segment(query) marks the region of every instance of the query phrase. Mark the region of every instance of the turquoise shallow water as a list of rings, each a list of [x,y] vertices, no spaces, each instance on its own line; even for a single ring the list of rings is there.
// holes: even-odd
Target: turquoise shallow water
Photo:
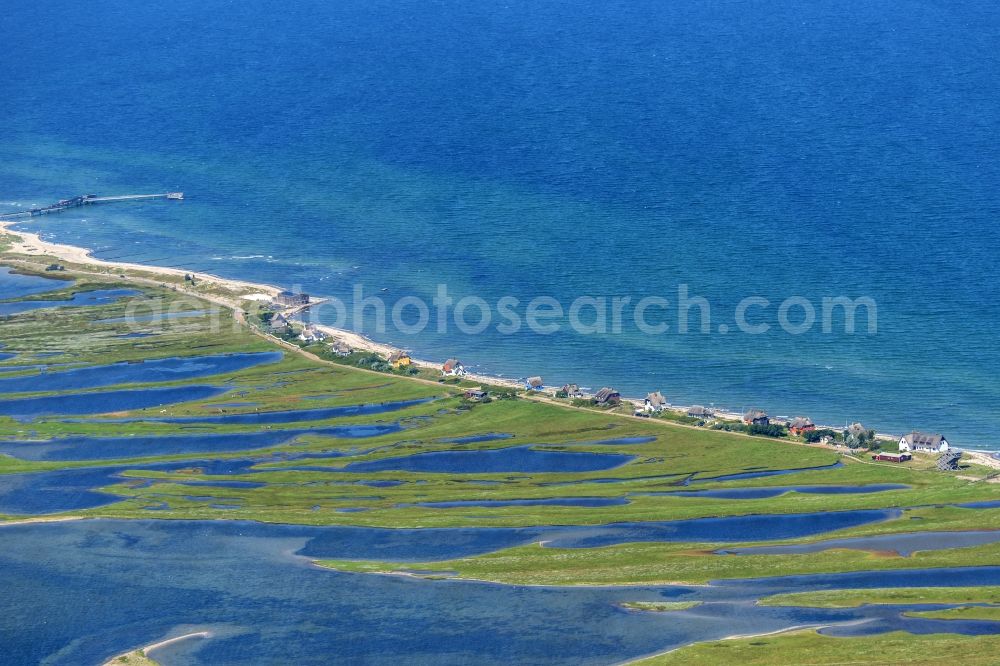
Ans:
[[[7,49],[0,73],[8,104],[0,120],[0,206],[9,210],[74,194],[185,190],[189,200],[96,207],[31,222],[45,236],[95,248],[100,257],[156,263],[303,288],[315,294],[347,298],[357,283],[392,303],[405,295],[431,296],[440,282],[456,297],[554,297],[566,306],[579,295],[677,298],[678,284],[712,303],[711,334],[686,334],[646,335],[628,324],[619,335],[460,333],[375,331],[368,320],[363,330],[433,359],[457,355],[476,370],[515,376],[542,374],[548,383],[612,384],[630,395],[660,389],[674,402],[750,407],[837,424],[857,419],[884,430],[941,430],[957,446],[997,447],[1000,358],[997,249],[1000,172],[997,150],[1000,16],[987,0],[964,2],[780,3],[610,2],[584,9],[565,2],[303,2],[263,19],[265,2],[152,2],[126,8],[106,0],[85,5],[56,0],[43,5],[14,1],[0,26]],[[736,303],[757,294],[774,304],[751,317],[774,324],[778,303],[789,297],[871,297],[878,305],[878,333],[738,333],[733,325]]]

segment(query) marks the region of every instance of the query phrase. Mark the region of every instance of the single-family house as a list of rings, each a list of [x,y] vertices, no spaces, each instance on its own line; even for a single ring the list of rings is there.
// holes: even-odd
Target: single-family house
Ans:
[[[621,401],[621,394],[616,390],[609,387],[604,387],[595,394],[593,401],[596,405],[606,406],[607,405],[618,405]]]
[[[335,340],[329,345],[334,354],[340,357],[345,357],[350,355],[353,351],[348,344],[341,340]]]
[[[285,333],[290,327],[288,320],[281,314],[277,314],[270,319],[268,323],[268,329],[273,333]]]
[[[488,392],[480,387],[476,387],[465,390],[464,395],[465,399],[476,401],[482,400],[488,396]]]
[[[313,324],[307,324],[302,330],[298,338],[302,341],[309,343],[320,342],[326,339],[326,335]]]
[[[395,369],[399,369],[410,366],[412,364],[412,360],[407,352],[392,352],[388,358],[388,363]]]
[[[658,413],[667,407],[667,401],[660,391],[647,394],[644,400],[644,407],[645,411]]]
[[[567,398],[580,398],[584,397],[584,393],[580,389],[578,385],[574,384],[566,384],[560,389],[560,393],[565,394]]]
[[[302,293],[296,293],[289,291],[283,291],[276,295],[273,300],[274,304],[283,307],[297,307],[309,304],[310,298],[308,294]]]
[[[533,376],[535,377],[530,377],[525,380],[525,390],[540,391],[544,389],[542,377],[538,376]]]
[[[898,446],[899,451],[941,453],[948,451],[950,446],[947,440],[940,434],[931,434],[914,431],[900,438]]]
[[[710,418],[713,416],[713,412],[709,409],[703,406],[697,405],[688,409],[687,414],[688,416],[698,418]]]
[[[452,358],[446,360],[442,367],[442,374],[445,376],[456,376],[460,377],[465,375],[466,373],[464,366],[459,360]]]
[[[864,445],[871,439],[871,435],[868,430],[860,422],[853,423],[844,430],[844,440],[846,445],[856,447]]]
[[[882,452],[872,456],[872,459],[876,461],[899,463],[905,462],[911,460],[912,456],[908,453],[903,452],[901,453],[892,453]]]
[[[817,430],[815,425],[808,417],[798,417],[789,422],[789,431],[794,436],[801,436],[806,433]]]
[[[743,414],[742,421],[745,425],[769,425],[770,423],[769,416],[765,411],[757,409],[752,409]]]

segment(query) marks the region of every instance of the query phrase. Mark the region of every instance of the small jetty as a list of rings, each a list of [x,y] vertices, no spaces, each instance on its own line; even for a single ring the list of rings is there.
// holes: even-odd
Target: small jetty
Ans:
[[[61,212],[70,209],[88,205],[130,201],[154,199],[183,200],[184,196],[182,192],[166,192],[168,193],[123,195],[117,196],[101,196],[89,194],[61,200],[51,205],[17,212],[0,214],[0,220],[7,220],[31,217]]]

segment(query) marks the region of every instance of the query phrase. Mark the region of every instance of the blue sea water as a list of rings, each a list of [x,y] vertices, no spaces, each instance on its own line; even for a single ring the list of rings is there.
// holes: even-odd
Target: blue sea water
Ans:
[[[996,299],[1000,162],[995,138],[1000,127],[1000,15],[992,1],[878,0],[866,3],[613,0],[604,3],[371,0],[291,3],[278,12],[262,0],[156,0],[140,3],[14,0],[6,5],[0,35],[6,48],[0,81],[8,103],[0,119],[0,202],[9,210],[74,194],[185,190],[187,201],[96,206],[24,224],[48,237],[94,248],[99,257],[148,262],[302,288],[315,294],[348,298],[356,283],[392,302],[406,295],[431,296],[440,282],[456,297],[554,297],[567,306],[576,296],[663,296],[676,305],[679,284],[712,303],[711,334],[677,334],[677,316],[669,315],[670,333],[652,336],[627,325],[621,334],[484,334],[378,332],[367,319],[365,331],[430,358],[458,357],[477,370],[514,376],[542,374],[548,384],[613,385],[631,395],[660,389],[674,402],[763,408],[839,425],[853,419],[884,430],[941,430],[958,446],[997,446],[1000,303]],[[733,327],[736,303],[757,294],[773,304],[751,316],[774,324],[778,304],[790,296],[872,298],[878,305],[878,334],[808,333],[744,335]]]

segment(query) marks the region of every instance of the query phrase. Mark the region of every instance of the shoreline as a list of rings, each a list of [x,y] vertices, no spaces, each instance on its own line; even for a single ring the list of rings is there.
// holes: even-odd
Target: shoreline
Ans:
[[[36,257],[51,257],[79,265],[139,271],[158,276],[177,278],[192,275],[199,280],[232,293],[247,292],[234,300],[195,292],[185,292],[195,297],[209,300],[233,309],[237,313],[242,311],[242,302],[249,296],[266,295],[273,298],[283,289],[264,283],[222,277],[208,273],[136,263],[102,260],[94,257],[88,248],[46,241],[37,233],[13,229],[20,220],[0,220],[0,232],[18,236],[21,242],[15,242],[7,252]],[[407,350],[387,343],[378,342],[360,333],[323,324],[315,324],[316,329],[357,349],[386,356]],[[1000,450],[957,449],[977,464],[1000,471]],[[467,372],[464,379],[474,382],[518,390],[524,389],[522,381],[472,372]],[[714,418],[725,421],[741,421],[742,415],[738,413],[721,407],[713,409]],[[439,371],[443,363],[424,359],[412,358],[413,365],[426,370]],[[668,404],[666,409],[685,414],[692,406]],[[548,399],[554,398],[557,388],[547,387],[538,393]],[[876,437],[885,441],[898,441],[900,436],[877,432]],[[622,396],[622,402],[640,406],[643,399]],[[323,299],[317,300],[286,315],[291,316],[307,310],[309,306],[321,303]],[[817,429],[841,430],[839,426],[817,424]]]
[[[797,625],[789,628],[754,634],[738,634],[726,636],[720,639],[712,639],[701,641],[697,641],[659,652],[627,660],[622,662],[618,662],[617,666],[628,666],[659,657],[699,644],[724,641],[766,637],[807,630],[817,631],[832,625],[826,624],[821,624],[817,625]]]
[[[198,631],[167,639],[132,650],[115,655],[104,663],[104,666],[114,666],[116,662],[134,655],[153,661],[149,653],[156,650],[178,642],[192,638],[201,638],[208,639],[214,635],[209,631]]]
[[[12,526],[43,523],[56,523],[86,520],[89,518],[82,516],[60,516],[41,516],[25,518],[16,518],[13,520],[8,520],[0,521],[0,528],[8,526]]]

